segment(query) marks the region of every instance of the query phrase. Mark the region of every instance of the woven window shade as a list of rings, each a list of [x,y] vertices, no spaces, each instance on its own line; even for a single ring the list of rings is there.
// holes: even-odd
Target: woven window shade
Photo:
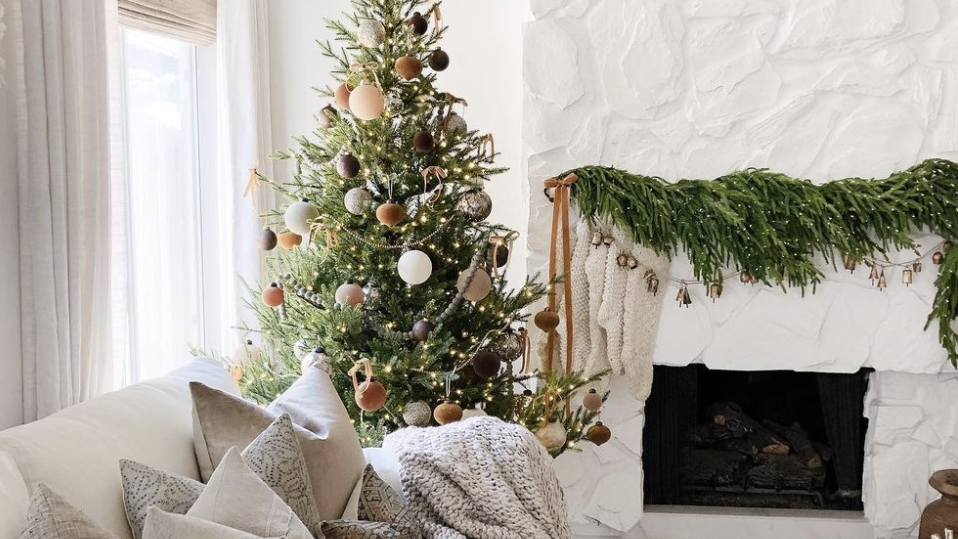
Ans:
[[[208,45],[214,43],[216,38],[216,0],[118,0],[119,20],[125,26],[153,32],[200,45]]]

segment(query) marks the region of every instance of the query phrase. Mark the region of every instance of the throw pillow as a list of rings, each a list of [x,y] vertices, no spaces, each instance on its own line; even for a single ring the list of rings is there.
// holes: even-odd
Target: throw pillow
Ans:
[[[253,441],[279,414],[288,413],[292,419],[308,469],[321,520],[337,519],[341,517],[354,486],[361,478],[365,462],[358,436],[340,398],[326,373],[315,367],[310,369],[266,410],[232,395],[195,383],[190,385],[193,398],[195,448],[202,478],[206,482],[212,474],[214,463],[219,462],[231,446],[244,447]]]
[[[155,507],[150,507],[147,513],[143,535],[143,539],[188,539],[192,538],[215,539],[262,539],[248,533],[215,523],[206,521],[191,516],[167,513]]]
[[[42,483],[37,485],[28,510],[26,525],[19,539],[118,539],[114,535],[100,528],[78,509],[71,505]]]
[[[335,520],[324,522],[322,529],[325,539],[422,539],[423,535],[419,533],[412,533],[398,530],[388,523],[366,521]]]
[[[206,488],[188,512],[188,516],[230,527],[263,538],[309,539],[313,536],[303,523],[272,489],[249,468],[236,448],[231,448],[214,472]]]
[[[133,537],[137,539],[142,538],[144,523],[147,516],[147,509],[154,506],[168,513],[186,514],[204,490],[204,485],[196,480],[167,473],[139,463],[124,459],[120,461],[120,467],[124,507]]]
[[[421,529],[408,508],[401,501],[398,495],[387,482],[382,480],[371,465],[367,465],[364,471],[359,497],[359,520],[331,520],[323,523],[322,530],[327,539],[419,539],[423,537]]]

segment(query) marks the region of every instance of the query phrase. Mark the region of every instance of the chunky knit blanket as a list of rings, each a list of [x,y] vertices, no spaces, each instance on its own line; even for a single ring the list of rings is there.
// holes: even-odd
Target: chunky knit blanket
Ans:
[[[522,427],[489,416],[471,418],[441,427],[425,428],[408,427],[389,435],[383,446],[397,455],[401,464],[401,481],[410,508],[420,522],[428,539],[571,539],[563,493],[553,469],[552,459],[531,433]]]

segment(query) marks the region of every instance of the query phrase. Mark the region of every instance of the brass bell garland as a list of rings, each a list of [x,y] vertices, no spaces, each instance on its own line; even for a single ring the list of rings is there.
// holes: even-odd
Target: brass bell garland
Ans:
[[[945,254],[946,253],[953,247],[953,242],[949,240],[947,240],[943,242],[942,246],[942,250]]]
[[[614,242],[614,238],[610,235],[604,235],[602,239],[603,244],[607,246],[609,246]]]
[[[601,232],[596,231],[593,235],[591,242],[591,245],[597,247],[601,245],[603,241],[603,236]]]
[[[629,256],[623,253],[618,255],[616,260],[619,267],[627,267],[629,262]]]
[[[740,282],[744,284],[755,284],[756,280],[750,273],[746,271],[742,271],[740,274]]]
[[[870,276],[869,274],[869,279],[874,286],[875,282],[879,279],[879,272],[877,264],[872,264],[871,267]]]
[[[849,256],[845,258],[844,266],[848,271],[852,274],[856,268],[857,262],[853,257]]]
[[[887,287],[887,281],[885,275],[884,269],[883,269],[880,274],[878,281],[878,290],[882,290]]]
[[[920,273],[922,270],[922,263],[920,260],[913,263],[912,268],[915,273]]]
[[[902,272],[902,283],[909,287],[913,282],[913,271],[905,268]]]
[[[944,256],[942,252],[941,251],[937,251],[933,253],[932,258],[932,262],[937,265],[939,265],[942,263]]]
[[[639,265],[639,263],[637,259],[633,256],[629,256],[628,259],[628,265],[629,269],[636,269]]]
[[[720,298],[723,290],[722,284],[715,283],[710,285],[709,290],[709,296],[712,300],[713,303]]]
[[[656,296],[659,288],[659,280],[657,276],[653,270],[650,269],[646,271],[644,276],[647,283],[647,291],[652,293],[654,297]]]

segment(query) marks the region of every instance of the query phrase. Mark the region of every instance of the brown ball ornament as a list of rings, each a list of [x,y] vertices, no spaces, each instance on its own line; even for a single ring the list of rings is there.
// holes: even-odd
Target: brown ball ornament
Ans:
[[[500,244],[494,248],[494,255],[492,258],[491,262],[495,268],[503,268],[508,264],[510,252],[508,247],[504,244]]]
[[[303,238],[301,236],[289,231],[278,234],[278,244],[284,249],[288,251],[293,249],[302,243]]]
[[[274,231],[268,228],[264,228],[260,233],[258,240],[258,243],[261,249],[265,251],[270,251],[276,247],[278,242],[278,238]]]
[[[380,410],[385,404],[387,395],[384,386],[377,381],[370,379],[359,384],[359,388],[355,396],[355,400],[358,406],[363,410],[367,412],[374,412]]]
[[[458,421],[462,419],[463,412],[461,407],[458,405],[448,400],[434,409],[434,418],[439,425],[444,425]]]
[[[937,265],[941,264],[943,262],[944,256],[942,252],[941,251],[937,251],[933,253],[932,258],[932,262]]]
[[[428,61],[430,68],[439,72],[443,71],[449,67],[450,61],[449,55],[444,51],[438,48],[430,54]]]
[[[601,407],[603,403],[602,396],[593,388],[584,396],[582,404],[585,409],[591,412],[597,412]]]
[[[337,104],[340,108],[349,111],[349,100],[351,92],[346,83],[342,83],[336,88],[335,92],[334,97]]]
[[[496,353],[489,350],[479,350],[472,359],[472,364],[476,374],[484,378],[492,378],[499,374],[501,366],[501,359]]]
[[[345,154],[339,157],[337,164],[337,171],[342,178],[351,179],[357,176],[360,171],[361,165],[358,159],[354,156],[350,154]]]
[[[351,307],[361,304],[365,299],[365,294],[363,290],[359,285],[352,283],[345,283],[337,288],[335,295],[335,299],[337,303]]]
[[[598,446],[602,445],[610,440],[612,435],[610,429],[601,422],[597,422],[588,429],[586,435],[586,439]]]
[[[415,35],[424,35],[428,30],[428,20],[418,11],[412,14],[406,21]]]
[[[432,150],[436,144],[433,135],[428,131],[422,130],[415,133],[413,140],[413,144],[416,151],[421,153],[425,153]]]
[[[427,340],[431,332],[435,328],[435,324],[425,319],[415,322],[411,330],[412,336],[416,341],[423,342]]]
[[[391,201],[380,205],[376,211],[376,218],[384,225],[390,227],[394,227],[404,220],[406,216],[406,212],[402,205],[401,205]]]
[[[547,308],[535,314],[534,321],[535,325],[544,332],[548,332],[554,330],[559,324],[560,320],[558,314]]]
[[[338,118],[338,112],[330,105],[326,105],[319,113],[317,116],[317,122],[321,128],[327,129],[333,126]]]
[[[262,291],[262,299],[265,304],[270,307],[277,307],[283,304],[284,300],[284,290],[278,286],[278,283],[274,282],[267,288]]]
[[[479,268],[475,272],[467,288],[463,289],[468,275],[468,271],[461,272],[457,283],[457,288],[462,291],[462,297],[469,301],[478,302],[486,298],[490,293],[492,289],[492,283],[491,278],[487,272],[483,269]]]
[[[422,74],[423,68],[422,62],[416,56],[405,56],[397,59],[394,65],[395,71],[404,79],[408,81],[417,78]]]

